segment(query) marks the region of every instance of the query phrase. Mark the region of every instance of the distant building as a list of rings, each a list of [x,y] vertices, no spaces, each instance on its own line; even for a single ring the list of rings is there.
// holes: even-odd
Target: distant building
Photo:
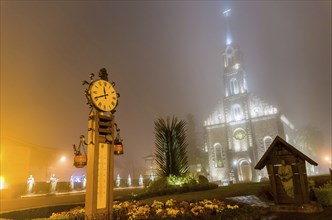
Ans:
[[[145,179],[155,180],[157,176],[157,169],[155,159],[157,158],[152,154],[145,157],[144,156],[145,166]]]
[[[78,171],[85,172],[85,169],[78,169],[73,166],[73,160],[68,156],[73,156],[73,152],[66,150],[42,146],[40,146],[26,142],[15,137],[1,136],[1,155],[0,164],[1,170],[0,174],[9,187],[14,184],[22,183],[26,183],[27,178],[31,175],[33,176],[36,182],[49,181],[50,176],[54,173],[59,177],[61,181],[68,180],[72,174]],[[67,158],[63,156],[67,154]]]
[[[285,115],[281,114],[276,107],[271,105],[250,93],[247,86],[246,75],[243,65],[242,55],[238,47],[233,45],[228,33],[225,48],[222,55],[224,68],[223,75],[225,92],[221,101],[214,110],[208,117],[204,123],[205,133],[205,139],[204,148],[208,155],[209,178],[213,181],[218,181],[227,182],[231,181],[235,182],[242,181],[258,181],[268,175],[266,169],[260,170],[255,170],[254,167],[277,135],[283,138],[295,147],[296,130]]]

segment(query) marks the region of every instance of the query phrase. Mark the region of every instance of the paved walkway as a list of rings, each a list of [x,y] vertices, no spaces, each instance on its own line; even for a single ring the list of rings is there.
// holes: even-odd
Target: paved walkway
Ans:
[[[250,196],[244,196],[230,197],[226,198],[232,200],[233,200],[247,204],[251,205],[252,206],[256,206],[260,207],[267,208],[270,206],[268,205],[264,202],[260,200],[257,196],[253,195],[248,195]]]

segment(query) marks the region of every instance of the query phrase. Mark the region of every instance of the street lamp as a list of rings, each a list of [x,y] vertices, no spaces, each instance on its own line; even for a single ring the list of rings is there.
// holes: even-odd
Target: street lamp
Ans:
[[[327,156],[323,159],[326,159],[324,160],[330,163],[331,161],[330,157]]]
[[[66,161],[66,157],[65,156],[61,156],[60,160],[61,162],[65,162]]]

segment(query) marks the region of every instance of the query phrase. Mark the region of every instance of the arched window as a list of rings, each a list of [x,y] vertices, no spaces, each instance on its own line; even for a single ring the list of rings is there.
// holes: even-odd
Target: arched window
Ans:
[[[246,92],[248,90],[246,81],[247,80],[243,79],[243,87]]]
[[[216,168],[220,168],[224,167],[224,163],[223,159],[225,152],[223,152],[223,148],[222,147],[219,143],[214,145],[215,159],[215,166]]]
[[[240,105],[239,104],[235,104],[231,107],[231,111],[233,120],[238,121],[244,119],[244,116],[243,111]]]
[[[230,80],[230,88],[231,94],[238,94],[239,92],[239,87],[237,79],[233,78]]]
[[[228,61],[227,56],[224,56],[224,66],[227,67],[228,63]]]
[[[263,142],[264,150],[265,152],[271,144],[272,142],[272,138],[269,136],[267,136],[263,138]]]
[[[232,66],[233,64],[233,57],[232,56],[228,56],[228,66]]]

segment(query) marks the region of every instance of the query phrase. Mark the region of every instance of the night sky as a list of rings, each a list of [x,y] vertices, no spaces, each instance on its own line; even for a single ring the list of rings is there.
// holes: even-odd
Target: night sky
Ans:
[[[250,1],[244,2],[192,1],[131,1],[125,2],[95,1],[1,1],[1,138],[8,137],[41,146],[71,150],[72,144],[78,144],[80,134],[87,135],[87,122],[89,110],[81,82],[88,79],[90,73],[96,73],[105,66],[109,73],[109,79],[116,83],[115,89],[121,94],[116,114],[116,120],[121,129],[121,135],[124,140],[125,154],[116,158],[116,169],[125,169],[134,174],[137,168],[143,165],[143,157],[154,152],[154,121],[157,117],[174,116],[184,120],[189,113],[196,118],[197,131],[201,133],[204,121],[224,96],[222,64],[221,55],[225,46],[226,24],[222,11],[228,8],[232,9],[230,24],[234,43],[239,46],[244,56],[249,91],[276,107],[298,128],[309,124],[324,133],[326,151],[331,149],[331,1]]]

